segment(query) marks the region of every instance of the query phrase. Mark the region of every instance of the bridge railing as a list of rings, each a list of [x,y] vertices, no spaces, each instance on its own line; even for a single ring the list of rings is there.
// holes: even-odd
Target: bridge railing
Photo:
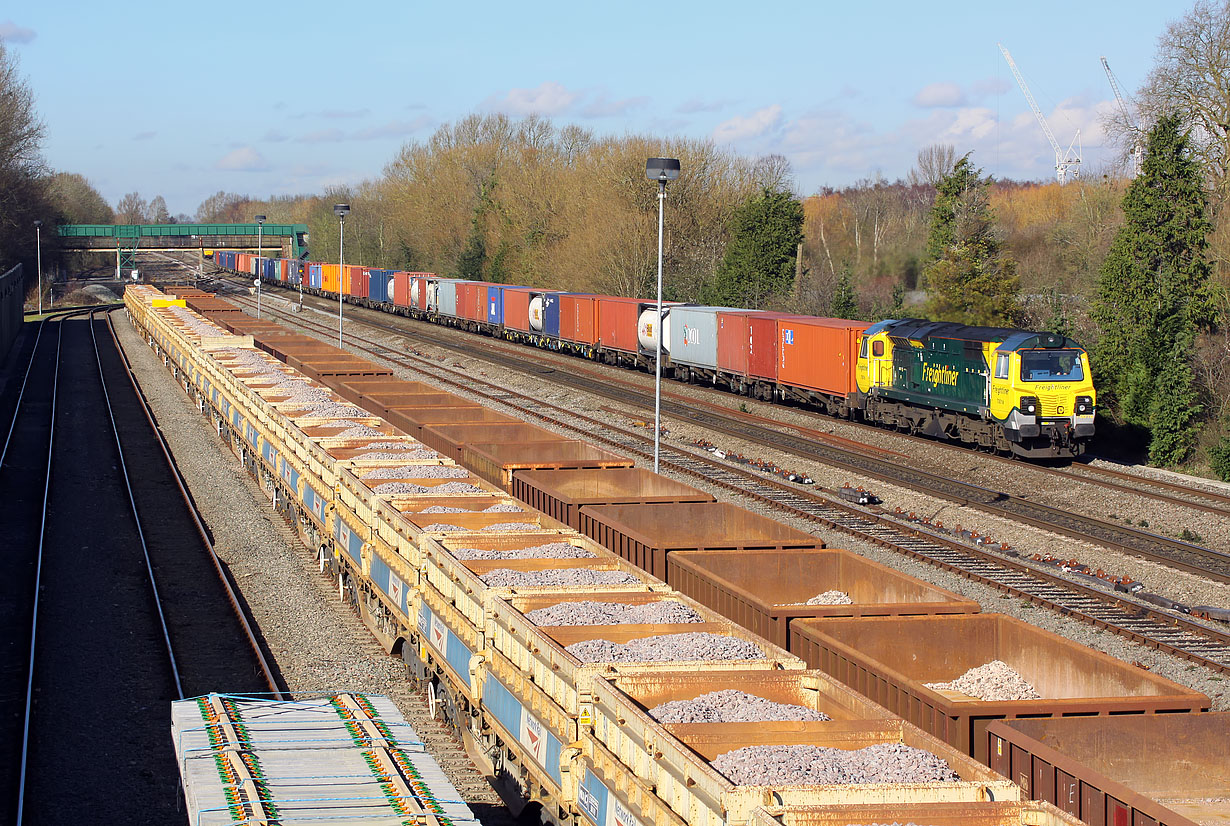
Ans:
[[[210,236],[227,237],[257,237],[258,233],[264,237],[276,238],[287,237],[291,239],[293,256],[297,258],[304,252],[305,240],[309,228],[304,224],[264,224],[262,229],[256,223],[246,224],[224,223],[201,223],[196,224],[125,224],[59,225],[57,229],[60,238],[102,238],[111,237],[130,241],[146,238],[189,237],[195,236],[207,240]]]

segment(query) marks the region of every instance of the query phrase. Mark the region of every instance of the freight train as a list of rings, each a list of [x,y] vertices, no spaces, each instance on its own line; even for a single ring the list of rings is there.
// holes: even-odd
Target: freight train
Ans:
[[[249,315],[212,296],[181,289],[182,299],[136,284],[124,296],[131,320],[222,438],[253,475],[387,651],[403,660],[484,767],[545,823],[602,826],[758,824],[785,826],[879,822],[1037,826],[1076,826],[1072,817],[1051,806],[1018,802],[1020,789],[969,757],[988,748],[987,723],[1000,717],[1191,712],[1208,707],[1208,697],[1007,617],[972,613],[978,606],[922,583],[825,549],[819,541],[650,473],[536,427],[489,423],[491,411],[422,383],[397,380],[387,368]],[[745,749],[834,748],[837,754],[874,746],[919,750],[944,758],[958,779],[918,782],[732,781],[712,761]],[[821,712],[828,720],[661,723],[660,707],[733,690]],[[980,701],[929,688],[923,680],[951,679],[970,663],[995,657],[1011,664],[1040,689],[1038,700]],[[669,602],[692,619],[668,624],[584,624],[553,612],[593,601],[637,611]],[[1086,783],[1079,804],[1115,814],[1092,822],[1118,823],[1118,800]],[[809,605],[803,598],[823,582],[849,590],[850,604]],[[624,647],[652,641],[674,645],[675,659],[625,658]],[[629,561],[635,557],[654,570],[674,570],[666,582]],[[526,506],[535,497],[567,524]],[[704,511],[685,522],[671,506]],[[829,676],[847,673],[848,688]]]
[[[1082,455],[1093,436],[1096,401],[1088,354],[1072,339],[1050,333],[904,319],[874,323],[721,307],[667,304],[659,321],[655,301],[442,278],[433,274],[262,258],[244,253],[217,250],[213,258],[219,267],[305,291],[391,312],[618,365],[651,370],[660,332],[664,374],[685,382],[700,383],[766,401],[790,401],[834,415],[1031,459],[1066,458]]]

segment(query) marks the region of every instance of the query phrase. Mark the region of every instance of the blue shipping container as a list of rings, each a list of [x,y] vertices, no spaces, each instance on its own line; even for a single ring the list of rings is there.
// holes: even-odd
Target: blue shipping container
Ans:
[[[309,264],[309,287],[316,289],[321,289],[322,281],[322,264]]]
[[[369,282],[368,299],[374,302],[385,303],[392,301],[392,271],[372,269],[369,273]]]
[[[553,338],[558,338],[560,334],[560,304],[559,297],[565,293],[552,292],[541,294],[543,309],[543,326],[542,333]]]
[[[504,286],[489,285],[486,290],[487,294],[487,302],[486,315],[488,324],[499,326],[503,324],[503,312],[504,308],[503,295]]]

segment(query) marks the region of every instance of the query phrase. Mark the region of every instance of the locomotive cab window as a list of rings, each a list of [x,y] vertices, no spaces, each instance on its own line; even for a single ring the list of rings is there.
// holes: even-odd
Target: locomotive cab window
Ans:
[[[867,358],[867,338],[863,336],[860,340],[860,348],[859,357],[865,359]]]
[[[1021,380],[1026,381],[1081,381],[1084,377],[1080,350],[1038,350],[1021,352]]]
[[[998,353],[996,358],[995,379],[1009,379],[1009,371],[1010,355],[1005,353]]]
[[[879,340],[872,342],[872,354],[876,357],[882,357],[884,354],[884,342]]]

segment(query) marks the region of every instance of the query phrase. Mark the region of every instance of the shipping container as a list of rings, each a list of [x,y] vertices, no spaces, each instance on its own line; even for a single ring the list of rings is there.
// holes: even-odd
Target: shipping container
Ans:
[[[848,396],[857,390],[856,375],[859,337],[869,325],[865,322],[822,318],[798,317],[777,319],[779,353],[777,379],[779,383],[842,397]]]
[[[989,761],[986,728],[992,719],[1101,714],[1193,712],[1210,707],[1205,695],[1064,638],[1000,613],[961,615],[904,617],[825,618],[796,620],[791,628],[795,651],[812,667],[818,668],[983,762]],[[952,682],[970,670],[997,660],[1015,670],[1040,695],[1040,699],[991,701],[925,685]]]
[[[632,468],[634,460],[579,440],[562,440],[548,443],[529,443],[467,444],[461,451],[460,462],[484,478],[502,488],[511,491],[513,474],[522,470],[545,469],[570,469]]]
[[[718,370],[719,322],[722,314],[745,312],[736,308],[683,306],[676,306],[670,310],[669,325],[663,325],[667,337],[663,344],[669,343],[667,348],[672,362],[712,370]]]
[[[458,290],[459,282],[453,280],[439,279],[434,281],[429,281],[427,285],[428,299],[428,308],[444,318],[458,318]]]
[[[619,297],[600,296],[595,298],[597,326],[594,343],[602,347],[633,354],[640,352],[638,326],[643,302],[638,299]]]
[[[394,272],[392,279],[391,301],[397,306],[404,307],[411,307],[411,274],[404,272]]]
[[[385,303],[391,300],[392,291],[391,287],[392,271],[379,269],[369,269],[364,271],[367,284],[366,296],[370,302]]]
[[[892,569],[845,549],[788,550],[678,551],[669,555],[667,580],[672,587],[781,646],[791,651],[790,623],[799,618],[839,616],[846,617],[897,615],[978,613],[979,603]],[[812,599],[832,590],[848,596],[850,604],[806,604]]]
[[[531,332],[529,309],[530,302],[533,296],[533,291],[528,288],[509,287],[502,290],[501,299],[503,304],[502,311],[502,323],[505,328],[522,332]]]
[[[681,502],[715,502],[712,495],[644,468],[628,468],[597,470],[519,470],[513,474],[511,493],[521,501],[579,530],[581,509],[589,506]]]
[[[320,267],[321,278],[319,287],[322,291],[332,294],[336,296],[339,292],[340,281],[339,278],[339,269],[337,265],[327,264],[322,264]]]
[[[486,323],[497,327],[504,326],[510,326],[514,329],[523,330],[528,329],[528,292],[522,292],[527,288],[499,285],[487,285],[486,290]],[[508,297],[519,293],[526,299],[526,306],[519,308],[514,304],[514,310],[520,309],[524,311],[515,323],[520,326],[510,325],[506,317]]]
[[[812,549],[825,547],[820,539],[771,519],[727,503],[694,503],[608,505],[583,508],[580,515],[581,532],[660,579],[667,579],[667,554],[679,550],[747,549]]]
[[[598,338],[598,326],[597,315],[598,297],[593,295],[564,293],[558,295],[559,307],[559,324],[558,337],[562,340],[570,343],[588,346],[596,345]]]
[[[370,271],[358,266],[346,265],[345,270],[345,292],[347,296],[358,298],[367,298],[369,293]]]
[[[564,293],[554,292],[545,292],[535,291],[530,299],[528,308],[530,331],[540,333],[550,338],[559,338],[561,326],[560,316],[561,308],[560,298]]]
[[[483,308],[483,295],[486,285],[480,282],[466,281],[457,281],[456,286],[456,317],[471,321],[480,321],[480,310]],[[485,312],[481,318],[485,321]]]
[[[1230,713],[1112,716],[1001,720],[988,725],[990,767],[1021,785],[1027,796],[1049,802],[1092,826],[1209,826],[1230,823],[1230,765],[1225,752],[1230,740]]]
[[[434,309],[434,303],[429,309],[428,304],[428,286],[432,276],[410,273],[410,279],[409,290],[410,306],[415,309],[422,310]]]
[[[309,287],[315,289],[324,291],[324,264],[315,263],[309,265]]]
[[[423,427],[419,436],[420,440],[452,459],[459,460],[462,446],[468,443],[481,444],[503,442],[552,442],[561,440],[559,434],[519,421],[512,423],[480,423],[442,424]]]

